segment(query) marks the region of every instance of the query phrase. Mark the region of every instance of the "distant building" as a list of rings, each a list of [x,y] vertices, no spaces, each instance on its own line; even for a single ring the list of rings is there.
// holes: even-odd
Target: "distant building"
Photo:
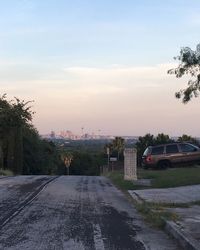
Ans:
[[[51,131],[50,136],[50,138],[55,139],[56,136],[55,131]]]

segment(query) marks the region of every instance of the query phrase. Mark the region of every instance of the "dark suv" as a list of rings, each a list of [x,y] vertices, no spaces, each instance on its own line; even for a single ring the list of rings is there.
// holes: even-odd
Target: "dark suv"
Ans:
[[[142,159],[142,166],[145,168],[153,167],[160,168],[165,168],[169,167],[174,164],[178,163],[195,162],[200,162],[200,148],[190,143],[171,143],[169,144],[158,145],[156,146],[151,146],[147,147],[143,154]]]

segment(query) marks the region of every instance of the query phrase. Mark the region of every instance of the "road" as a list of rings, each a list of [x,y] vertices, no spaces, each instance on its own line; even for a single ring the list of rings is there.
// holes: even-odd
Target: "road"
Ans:
[[[147,249],[158,250],[178,250],[176,243],[161,231],[152,228],[146,225],[131,203],[128,202],[123,193],[114,187],[107,178],[101,177],[75,176],[63,176],[59,177],[41,176],[20,176],[16,177],[0,178],[0,249],[5,250],[25,250],[23,249],[38,250],[85,250],[143,250]]]

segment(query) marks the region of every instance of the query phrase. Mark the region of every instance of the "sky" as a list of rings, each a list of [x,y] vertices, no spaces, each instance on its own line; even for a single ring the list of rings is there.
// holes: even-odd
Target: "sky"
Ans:
[[[181,0],[170,0],[166,1],[154,0],[64,0],[0,0],[0,95],[6,93],[11,100],[14,96],[26,100],[34,100],[33,109],[36,113],[33,120],[35,126],[42,135],[52,131],[70,130],[80,135],[82,126],[85,132],[115,135],[137,135],[165,133],[171,136],[178,136],[184,134],[195,136],[200,136],[200,98],[196,98],[186,105],[174,97],[175,92],[186,87],[187,82],[186,78],[177,79],[174,75],[168,75],[166,71],[177,66],[178,62],[172,58],[178,55],[182,47],[188,46],[195,49],[200,40],[200,2],[196,0],[189,1]]]

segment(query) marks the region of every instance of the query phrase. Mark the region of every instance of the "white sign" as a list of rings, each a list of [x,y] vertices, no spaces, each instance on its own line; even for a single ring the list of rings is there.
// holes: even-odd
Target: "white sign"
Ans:
[[[110,161],[112,162],[116,162],[117,160],[117,158],[115,157],[110,157]]]
[[[106,149],[107,151],[107,155],[111,154],[110,153],[110,148],[108,147]]]

